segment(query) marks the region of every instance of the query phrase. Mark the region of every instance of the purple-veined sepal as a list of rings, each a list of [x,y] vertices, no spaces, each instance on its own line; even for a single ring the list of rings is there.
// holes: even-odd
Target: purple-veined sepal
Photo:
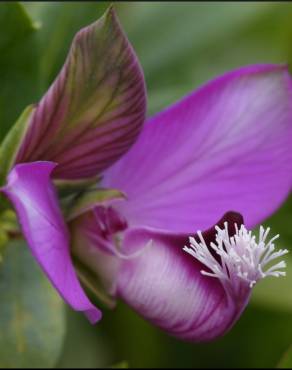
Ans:
[[[145,84],[142,70],[134,51],[120,25],[114,10],[111,6],[102,18],[91,25],[80,30],[76,35],[72,43],[66,62],[54,82],[38,104],[24,139],[21,144],[15,162],[19,163],[43,160],[55,162],[59,164],[54,173],[54,178],[77,180],[95,176],[108,167],[127,151],[136,139],[142,127],[145,118],[146,102]]]

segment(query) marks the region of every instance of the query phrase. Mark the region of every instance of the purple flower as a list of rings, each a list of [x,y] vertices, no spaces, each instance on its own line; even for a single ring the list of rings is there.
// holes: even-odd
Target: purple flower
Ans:
[[[274,239],[267,240],[267,232],[261,229],[258,241],[248,231],[276,210],[290,192],[292,176],[292,99],[291,80],[286,66],[262,65],[242,68],[211,81],[179,102],[148,120],[140,134],[145,112],[145,92],[143,76],[133,52],[111,11],[103,19],[77,34],[66,63],[57,79],[31,115],[18,150],[11,163],[7,184],[2,190],[15,206],[25,236],[34,255],[56,288],[73,309],[85,312],[93,323],[100,318],[100,312],[91,304],[80,286],[70,256],[70,244],[74,255],[84,267],[100,279],[103,288],[111,297],[123,299],[148,320],[180,338],[191,340],[211,340],[224,333],[235,323],[249,300],[252,285],[265,276],[282,275],[283,261],[269,269],[266,264],[287,252],[274,250]],[[52,180],[71,180],[75,182],[102,175],[97,187],[87,189],[75,199],[77,211],[67,214],[68,226],[64,220]],[[99,195],[93,200],[91,193]]]
[[[118,189],[125,195],[124,199],[112,199],[94,208],[73,221],[70,227],[74,236],[73,251],[88,268],[99,276],[107,293],[116,298],[121,298],[144,317],[175,336],[188,340],[207,341],[222,335],[232,327],[248,303],[253,285],[263,277],[284,275],[282,269],[286,264],[282,261],[269,268],[268,263],[285,254],[286,250],[275,251],[274,240],[267,237],[268,231],[261,228],[259,238],[254,237],[246,228],[252,228],[272,213],[282,202],[290,191],[292,176],[292,112],[291,79],[285,66],[259,65],[240,69],[217,78],[149,120],[135,144],[118,162],[104,172],[100,187]],[[245,215],[245,227],[241,215]],[[197,230],[205,230],[202,234]]]

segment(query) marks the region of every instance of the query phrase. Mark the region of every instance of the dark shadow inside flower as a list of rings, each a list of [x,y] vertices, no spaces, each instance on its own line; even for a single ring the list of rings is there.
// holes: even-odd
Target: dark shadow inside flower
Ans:
[[[217,262],[221,264],[221,259],[219,255],[211,248],[211,243],[215,243],[217,234],[216,226],[220,228],[220,229],[224,229],[224,225],[226,221],[227,222],[229,235],[232,237],[236,233],[236,229],[235,225],[237,225],[239,229],[241,227],[240,226],[244,224],[244,220],[242,215],[240,213],[232,211],[227,211],[222,217],[216,224],[203,232],[202,233],[203,238],[209,248],[209,250],[212,255],[217,261]],[[200,238],[197,233],[192,237],[198,242],[200,242]]]

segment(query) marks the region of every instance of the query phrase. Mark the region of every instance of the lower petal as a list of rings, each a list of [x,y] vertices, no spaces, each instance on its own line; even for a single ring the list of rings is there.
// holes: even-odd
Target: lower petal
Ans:
[[[132,259],[123,261],[120,267],[117,290],[117,295],[125,301],[144,317],[171,334],[185,340],[200,341],[208,341],[224,334],[233,324],[244,308],[249,298],[249,293],[245,298],[244,302],[237,302],[227,294],[219,280],[201,275],[203,265],[183,252],[182,248],[187,242],[187,235],[169,235],[165,233],[152,230],[139,228],[130,230],[126,232],[123,246],[124,252],[128,254],[144,247],[144,252]]]

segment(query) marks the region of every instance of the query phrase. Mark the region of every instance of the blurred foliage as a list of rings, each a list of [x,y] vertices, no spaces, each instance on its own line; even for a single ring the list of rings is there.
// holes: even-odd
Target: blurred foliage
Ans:
[[[248,64],[274,62],[286,62],[291,48],[291,26],[292,4],[279,4],[271,2],[198,2],[194,4],[185,2],[169,3],[159,2],[155,4],[135,2],[130,5],[121,4],[119,13],[123,25],[138,54],[144,69],[149,92],[149,112],[153,113],[179,98],[207,80],[230,69]]]
[[[109,4],[105,2],[80,2],[69,2],[65,4],[61,2],[48,2],[22,3],[28,9],[30,14],[40,27],[40,32],[37,33],[38,46],[40,53],[39,59],[40,73],[40,81],[43,93],[56,76],[64,62],[74,35],[79,29],[88,25],[98,19],[104,12]]]
[[[36,44],[36,28],[34,22],[28,16],[20,4],[4,2],[0,4],[0,79],[1,83],[0,96],[0,140],[3,139],[4,135],[10,126],[14,123],[25,106],[37,99],[39,96],[39,84],[38,71],[39,67],[38,58],[38,50]]]
[[[56,365],[57,368],[92,368],[108,366],[113,363],[112,358],[110,338],[109,338],[90,324],[84,316],[71,310],[70,308],[66,307],[67,317],[67,330],[62,353]]]
[[[278,310],[292,313],[292,258],[291,254],[292,248],[292,196],[290,196],[284,204],[275,214],[265,221],[264,226],[271,227],[273,235],[280,234],[280,237],[277,245],[283,249],[290,249],[290,254],[284,258],[287,263],[287,276],[280,279],[265,279],[258,284],[255,288],[252,300],[252,303],[258,305],[267,306]]]
[[[129,367],[275,367],[291,343],[292,301],[292,256],[288,258],[287,278],[283,279],[266,279],[255,288],[252,301],[237,324],[224,338],[210,344],[194,344],[178,341],[144,321],[123,304],[119,304],[116,311],[104,311],[104,319],[96,326],[91,326],[82,315],[67,309],[67,328],[64,342],[61,347],[63,324],[57,303],[54,311],[49,311],[52,306],[49,302],[57,300],[51,290],[38,291],[46,284],[31,258],[20,248],[12,247],[25,255],[21,261],[17,252],[1,273],[9,280],[2,280],[12,288],[5,292],[1,277],[0,283],[1,307],[0,319],[14,312],[8,306],[12,298],[15,283],[23,287],[20,296],[15,296],[23,305],[23,312],[36,322],[26,333],[32,341],[27,353],[19,352],[16,346],[17,340],[7,339],[6,326],[10,321],[0,323],[0,364],[16,365],[45,366],[56,364],[62,368],[75,367],[117,367],[125,360]],[[153,114],[216,75],[247,64],[262,63],[275,63],[292,61],[292,4],[287,2],[168,2],[116,2],[115,6],[122,24],[138,55],[145,73],[148,90],[148,114]],[[27,104],[37,101],[46,90],[63,64],[74,34],[82,27],[97,19],[109,4],[108,2],[48,2],[0,3],[0,78],[1,82],[0,103],[0,139]],[[265,223],[272,227],[272,233],[281,233],[280,246],[292,249],[292,199],[290,198],[277,213]]]
[[[125,361],[123,361],[110,367],[111,368],[129,368],[128,363]]]
[[[64,307],[61,299],[50,284],[31,255],[25,243],[21,242],[11,242],[6,247],[4,255],[5,262],[0,265],[0,295],[1,299],[0,312],[0,368],[7,368],[52,367],[57,360],[61,351],[65,329],[65,322]]]
[[[107,314],[99,325],[101,330],[110,337],[110,342],[115,354],[115,359],[126,358],[130,368],[135,367],[140,368],[144,367],[197,368],[241,368],[256,367],[263,368],[276,366],[280,358],[291,342],[291,328],[292,312],[288,313],[279,312],[268,307],[257,307],[249,305],[241,318],[230,332],[222,338],[212,343],[188,343],[180,341],[167,335],[142,319],[123,304],[119,304],[117,311]]]
[[[287,351],[284,354],[279,362],[277,366],[277,368],[286,368],[291,369],[292,367],[292,344]]]

